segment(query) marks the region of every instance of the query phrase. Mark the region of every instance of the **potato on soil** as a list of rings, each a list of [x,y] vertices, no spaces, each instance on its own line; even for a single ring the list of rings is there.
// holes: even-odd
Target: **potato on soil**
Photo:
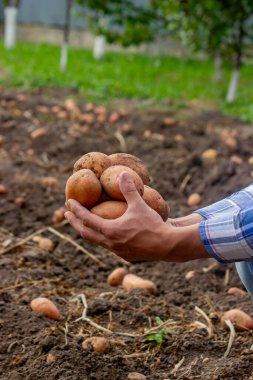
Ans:
[[[117,286],[121,285],[124,278],[127,274],[128,273],[126,269],[121,267],[122,268],[117,268],[111,272],[107,279],[107,283],[111,286]]]
[[[53,302],[46,298],[42,297],[38,297],[38,298],[32,300],[30,305],[32,310],[35,312],[40,313],[52,320],[58,320],[60,316],[59,310],[58,309]]]
[[[128,380],[146,380],[146,376],[142,374],[136,372],[132,372],[128,374],[127,379]]]
[[[84,155],[74,164],[74,168],[73,171],[74,173],[82,169],[89,169],[93,171],[99,179],[104,170],[106,170],[110,165],[111,167],[111,162],[109,158],[106,154],[99,152],[91,152]]]
[[[92,213],[105,219],[115,219],[120,217],[124,214],[128,207],[126,202],[111,200],[113,201],[106,201],[99,204],[95,206],[90,210]]]
[[[0,185],[0,194],[4,194],[8,192],[8,191],[5,185],[1,184]]]
[[[103,353],[109,350],[110,346],[110,345],[109,341],[105,338],[103,337],[99,337],[96,336],[88,338],[82,343],[82,347],[84,350],[88,350],[92,349],[95,352]]]
[[[55,210],[53,214],[52,219],[53,224],[57,224],[61,222],[65,219],[64,215],[66,211],[67,210],[63,207],[60,208]]]
[[[127,290],[135,289],[138,288],[143,289],[149,292],[153,292],[156,290],[156,286],[152,281],[143,279],[140,277],[133,274],[127,274],[124,278],[122,284],[123,288]]]
[[[102,186],[105,191],[109,196],[118,200],[123,200],[125,199],[119,187],[119,184],[118,179],[121,173],[126,172],[129,174],[133,181],[135,185],[137,190],[140,194],[141,195],[143,195],[144,190],[144,186],[142,181],[138,174],[130,168],[122,165],[116,165],[110,167],[104,171],[100,179]]]
[[[167,204],[158,191],[155,190],[150,187],[145,185],[144,188],[143,199],[146,203],[149,206],[159,214],[165,222],[168,218],[169,214],[169,208]]]
[[[66,196],[66,201],[69,199],[74,199],[87,208],[90,208],[96,204],[101,195],[102,189],[101,185],[95,174],[91,170],[87,169],[82,169],[73,174],[67,181],[65,190]]]
[[[232,288],[229,288],[227,292],[229,295],[233,295],[238,296],[236,295],[242,296],[246,296],[248,293],[245,291],[239,288],[235,287],[230,287]]]
[[[228,328],[225,323],[225,320],[230,320],[233,324],[236,330],[238,331],[242,331],[253,330],[253,319],[247,314],[241,310],[239,309],[231,309],[223,314],[221,318],[221,322],[222,326],[224,329],[228,329]]]
[[[126,166],[130,168],[136,172],[140,177],[145,185],[148,185],[150,182],[150,180],[147,169],[145,165],[142,160],[135,156],[130,154],[122,153],[117,153],[109,156],[110,161],[112,166],[117,165],[121,165]]]
[[[54,247],[54,243],[51,239],[40,236],[35,236],[33,239],[33,241],[37,242],[40,249],[47,251],[52,251]]]
[[[187,200],[187,205],[190,207],[194,207],[200,204],[202,200],[201,196],[197,193],[194,193],[190,195]]]

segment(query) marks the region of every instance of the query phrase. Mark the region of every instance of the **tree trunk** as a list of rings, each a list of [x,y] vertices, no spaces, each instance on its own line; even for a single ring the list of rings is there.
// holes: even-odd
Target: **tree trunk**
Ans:
[[[228,90],[226,99],[227,103],[231,103],[235,101],[239,81],[241,65],[242,65],[243,45],[243,39],[245,34],[244,31],[243,19],[242,18],[239,22],[238,27],[238,35],[237,42],[235,45],[235,57],[234,66]]]
[[[232,72],[226,99],[227,103],[231,103],[235,100],[237,92],[237,89],[239,81],[240,72],[240,68],[235,67]]]
[[[66,3],[66,8],[65,23],[64,28],[63,43],[61,47],[60,64],[60,69],[61,71],[65,71],[67,67],[68,55],[69,36],[70,26],[70,18],[71,12],[72,0],[67,0]]]
[[[223,76],[221,68],[222,64],[222,60],[220,52],[217,52],[215,56],[214,63],[214,81],[217,83],[221,82],[223,78]]]
[[[93,57],[98,60],[102,59],[105,53],[106,47],[106,37],[102,35],[98,35],[100,36],[96,36],[95,39],[93,49]]]
[[[9,6],[4,8],[4,45],[6,49],[11,49],[15,47],[16,41],[16,35],[17,15],[17,11],[18,11],[17,7],[13,6]]]

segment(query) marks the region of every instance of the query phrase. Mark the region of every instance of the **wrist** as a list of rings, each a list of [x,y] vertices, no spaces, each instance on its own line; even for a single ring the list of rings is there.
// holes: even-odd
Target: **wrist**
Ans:
[[[173,219],[169,219],[165,222],[168,223],[169,223],[176,227],[179,227],[190,226],[190,225],[198,223],[205,219],[203,216],[197,213],[193,213],[191,214],[186,216]]]
[[[167,229],[164,229],[164,237],[163,241],[164,247],[164,252],[162,260],[166,261],[177,262],[183,262],[203,258],[208,258],[210,257],[205,248],[203,243],[202,243],[199,231],[199,224],[197,223],[189,226],[177,227],[167,225]]]

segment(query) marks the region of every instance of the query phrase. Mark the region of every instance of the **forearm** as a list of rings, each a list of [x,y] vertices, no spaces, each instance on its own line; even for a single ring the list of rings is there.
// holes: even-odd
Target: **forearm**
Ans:
[[[167,229],[165,237],[161,243],[163,246],[166,245],[167,251],[163,259],[164,261],[177,262],[182,262],[189,261],[197,259],[206,258],[210,257],[201,239],[199,231],[199,225],[200,224],[196,223],[189,226],[177,227],[170,227]]]

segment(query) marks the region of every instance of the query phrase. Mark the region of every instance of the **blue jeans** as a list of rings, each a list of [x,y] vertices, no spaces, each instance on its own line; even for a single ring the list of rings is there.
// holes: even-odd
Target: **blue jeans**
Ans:
[[[235,263],[237,271],[242,282],[250,295],[253,297],[253,262],[249,262],[241,261],[243,262],[239,262]]]

